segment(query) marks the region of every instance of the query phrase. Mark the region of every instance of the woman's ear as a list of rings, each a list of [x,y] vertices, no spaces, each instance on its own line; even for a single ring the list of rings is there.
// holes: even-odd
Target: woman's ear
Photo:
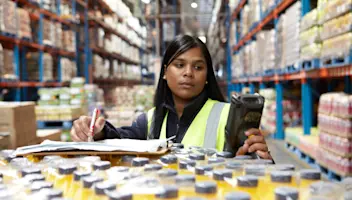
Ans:
[[[164,72],[163,79],[166,80],[166,77],[167,67],[168,66],[164,65]]]

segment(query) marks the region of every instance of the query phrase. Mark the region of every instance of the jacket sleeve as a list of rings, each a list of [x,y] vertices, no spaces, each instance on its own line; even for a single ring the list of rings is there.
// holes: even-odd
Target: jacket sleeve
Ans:
[[[147,117],[145,113],[144,113],[140,115],[139,115],[137,119],[133,122],[131,126],[126,126],[118,128],[115,127],[107,121],[103,129],[104,137],[104,139],[135,139],[146,140],[147,138]]]

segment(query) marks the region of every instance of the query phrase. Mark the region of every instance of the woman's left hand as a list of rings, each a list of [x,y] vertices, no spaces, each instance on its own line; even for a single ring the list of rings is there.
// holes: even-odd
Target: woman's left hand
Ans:
[[[272,159],[267,145],[264,137],[259,129],[251,129],[245,132],[245,133],[248,138],[245,142],[243,146],[237,151],[236,155],[245,155],[247,152],[250,153],[254,152],[259,156],[264,159]]]

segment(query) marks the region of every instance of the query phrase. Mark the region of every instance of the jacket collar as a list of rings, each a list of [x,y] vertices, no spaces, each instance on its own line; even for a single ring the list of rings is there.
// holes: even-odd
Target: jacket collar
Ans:
[[[208,96],[206,91],[204,89],[199,95],[195,97],[185,106],[182,117],[181,118],[185,120],[189,119],[187,118],[193,119],[194,117],[199,111],[203,106],[208,99]],[[177,115],[177,113],[174,104],[173,98],[171,93],[170,92],[166,99],[166,101],[163,105],[163,107],[167,109]]]

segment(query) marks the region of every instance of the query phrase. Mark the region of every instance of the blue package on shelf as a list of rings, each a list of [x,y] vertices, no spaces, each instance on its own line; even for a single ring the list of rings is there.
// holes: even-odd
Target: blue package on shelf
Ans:
[[[344,66],[352,64],[352,49],[351,49],[349,54],[347,55],[337,57],[333,57],[321,58],[321,61],[320,66],[322,67],[326,67],[328,68],[333,67],[337,67]]]
[[[37,128],[40,129],[51,129],[58,128],[66,130],[70,130],[72,128],[73,124],[73,120],[71,121],[37,121]]]
[[[309,70],[318,69],[320,66],[320,59],[318,58],[315,59],[303,61],[300,62],[300,69],[303,70],[307,71]]]

